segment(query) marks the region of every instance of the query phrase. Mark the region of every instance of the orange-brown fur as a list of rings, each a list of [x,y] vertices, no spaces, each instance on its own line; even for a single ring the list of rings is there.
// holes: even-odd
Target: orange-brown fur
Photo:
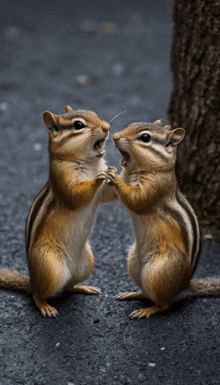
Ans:
[[[27,222],[26,238],[27,242],[27,255],[30,277],[5,269],[0,269],[0,286],[3,287],[31,292],[35,303],[39,308],[43,316],[56,316],[57,310],[46,302],[47,298],[62,289],[77,291],[82,293],[95,294],[101,292],[98,288],[90,286],[79,286],[78,284],[86,280],[90,275],[94,266],[94,257],[88,239],[93,223],[98,204],[115,199],[115,189],[106,184],[106,173],[107,167],[103,158],[104,154],[103,145],[107,137],[110,126],[107,122],[101,120],[94,112],[81,110],[75,111],[67,105],[65,114],[60,116],[45,111],[43,116],[49,135],[50,172],[48,182],[35,200],[30,210]]]
[[[178,294],[185,290],[199,293],[220,295],[220,278],[194,281],[190,281],[197,263],[199,255],[199,231],[196,216],[188,202],[178,191],[174,169],[176,158],[176,146],[184,138],[184,130],[180,128],[172,131],[170,126],[162,127],[162,121],[157,121],[152,124],[144,123],[135,123],[131,124],[123,130],[113,135],[116,147],[122,154],[121,164],[124,169],[119,177],[115,168],[107,171],[108,177],[115,188],[122,202],[129,211],[133,224],[136,239],[129,252],[127,265],[129,274],[142,292],[120,293],[116,298],[120,300],[144,298],[151,299],[156,305],[143,309],[136,310],[130,315],[134,318],[148,317],[153,314],[168,309],[170,305]]]

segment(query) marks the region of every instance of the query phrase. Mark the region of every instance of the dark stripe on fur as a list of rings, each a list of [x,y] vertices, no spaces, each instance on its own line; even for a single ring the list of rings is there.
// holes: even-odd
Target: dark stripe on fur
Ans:
[[[68,140],[79,135],[80,133],[81,135],[81,130],[80,132],[76,132],[70,131],[70,133],[64,137],[60,139],[60,140],[57,144],[59,147],[63,145],[67,142],[70,141]]]
[[[29,223],[29,226],[26,225],[26,251],[28,252],[30,244],[31,235],[34,223],[38,215],[38,213],[43,203],[49,192],[49,186],[47,183],[36,198],[32,205],[30,209],[30,213],[32,209],[33,209],[32,213],[28,215],[27,224],[28,222],[29,216],[31,215]]]
[[[47,204],[44,208],[43,215],[42,214],[41,219],[38,224],[36,228],[35,232],[33,236],[33,242],[32,244],[36,242],[38,238],[41,233],[41,231],[45,223],[45,221],[48,216],[48,215],[55,206],[55,201],[53,197]]]
[[[160,157],[161,159],[167,163],[167,157],[163,155],[160,151],[155,149],[156,148],[150,147],[150,151],[152,151],[155,155]]]
[[[192,208],[189,203],[181,193],[177,190],[177,195],[176,193],[177,198],[177,202],[181,205],[187,214],[191,225],[192,226],[193,236],[193,242],[191,256],[191,263],[194,271],[196,267],[198,260],[199,253],[200,249],[200,235],[198,227],[197,222],[196,216]],[[198,246],[198,251],[197,249]]]
[[[189,253],[189,241],[187,225],[184,220],[184,219],[179,211],[174,208],[166,207],[166,210],[172,218],[173,216],[174,218],[180,226],[181,229],[182,239],[186,248],[186,251],[188,255]]]

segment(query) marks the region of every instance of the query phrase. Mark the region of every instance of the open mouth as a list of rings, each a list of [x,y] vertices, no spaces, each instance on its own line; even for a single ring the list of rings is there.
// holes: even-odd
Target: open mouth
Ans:
[[[130,155],[126,152],[122,150],[119,149],[120,152],[122,156],[122,158],[120,162],[121,166],[125,167],[127,166],[130,159]]]
[[[101,156],[105,155],[105,150],[103,149],[105,142],[106,137],[103,138],[96,141],[93,148],[97,154],[97,156]]]

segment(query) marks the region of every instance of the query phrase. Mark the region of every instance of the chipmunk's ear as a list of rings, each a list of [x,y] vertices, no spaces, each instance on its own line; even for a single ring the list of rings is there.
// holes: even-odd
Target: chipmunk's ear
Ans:
[[[160,119],[155,121],[154,120],[153,124],[159,126],[163,127],[162,126],[162,120]]]
[[[66,107],[65,105],[65,111],[66,113],[71,112],[73,112],[73,110],[71,106],[67,105]]]
[[[163,127],[169,131],[171,130],[171,126],[170,125],[167,125]]]
[[[59,131],[58,124],[58,119],[57,115],[54,114],[48,111],[47,111],[43,113],[43,119],[46,126],[49,132],[56,133]]]
[[[171,130],[168,135],[169,140],[168,144],[174,146],[175,146],[180,143],[183,139],[185,135],[185,130],[182,128],[176,128],[178,129]]]

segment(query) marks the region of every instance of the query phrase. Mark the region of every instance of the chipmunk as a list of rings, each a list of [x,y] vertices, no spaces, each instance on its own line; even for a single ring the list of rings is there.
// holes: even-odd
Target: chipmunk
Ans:
[[[131,313],[132,318],[148,317],[154,314],[168,309],[177,295],[184,291],[189,291],[196,294],[215,295],[220,295],[220,278],[213,278],[190,280],[193,274],[199,258],[200,242],[200,233],[197,218],[190,204],[178,189],[175,173],[175,169],[177,145],[183,140],[185,133],[183,128],[172,129],[168,124],[164,128],[160,119],[151,124],[145,123],[133,123],[121,131],[113,135],[116,147],[122,155],[121,165],[124,169],[119,177],[115,168],[107,171],[107,176],[111,184],[115,187],[122,202],[129,212],[131,217],[135,234],[135,242],[130,248],[127,265],[129,274],[133,280],[142,291],[141,293],[132,292],[120,293],[115,298],[119,300],[123,300],[147,298],[154,302],[154,306],[136,310]]]
[[[80,110],[74,111],[70,106],[66,106],[64,115],[59,116],[47,111],[42,115],[49,134],[49,144],[50,168],[48,181],[31,206],[27,220],[26,229],[26,250],[30,277],[15,271],[11,271],[7,269],[0,269],[0,287],[22,290],[33,294],[34,301],[43,316],[55,317],[58,311],[46,302],[48,298],[62,289],[87,294],[98,294],[101,289],[91,286],[84,286],[78,285],[89,277],[94,267],[94,257],[88,241],[88,237],[92,228],[98,204],[107,202],[111,194],[111,188],[103,183],[106,178],[105,171],[107,167],[104,158],[105,152],[103,148],[109,132],[110,125],[98,117],[96,113],[90,111]]]

